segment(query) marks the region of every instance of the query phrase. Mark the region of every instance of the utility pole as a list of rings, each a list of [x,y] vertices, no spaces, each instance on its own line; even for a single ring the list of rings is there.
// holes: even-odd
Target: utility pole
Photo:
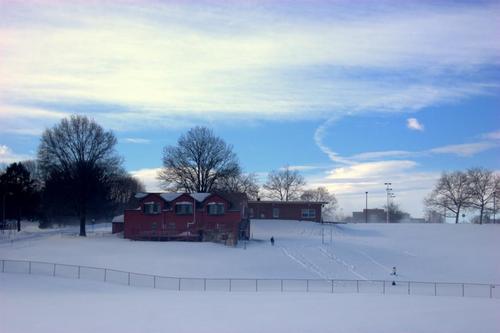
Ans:
[[[368,191],[366,191],[365,194],[365,223],[368,223]]]
[[[386,214],[386,223],[389,223],[389,200],[390,196],[394,193],[390,192],[393,190],[392,189],[390,186],[393,184],[389,182],[387,182],[383,184],[386,185],[387,203],[386,209],[387,207]]]
[[[496,191],[492,194],[494,194],[493,201],[493,223],[496,223],[496,197],[497,193]]]

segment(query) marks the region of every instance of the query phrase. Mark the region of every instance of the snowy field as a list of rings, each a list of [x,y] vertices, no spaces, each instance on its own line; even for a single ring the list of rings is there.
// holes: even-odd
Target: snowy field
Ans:
[[[77,237],[75,228],[39,232],[31,225],[11,242],[6,234],[0,234],[0,259],[30,260],[102,267],[135,272],[167,276],[210,278],[281,278],[391,280],[392,266],[397,266],[399,275],[395,280],[429,281],[434,282],[500,283],[500,225],[353,224],[330,226],[294,221],[252,221],[252,239],[245,248],[242,243],[235,248],[209,243],[167,242],[142,242],[125,240],[109,233],[109,226],[101,225],[91,229],[87,238]],[[500,299],[465,297],[351,294],[255,292],[181,292],[115,285],[107,283],[17,274],[0,274],[0,332],[163,332],[167,330],[178,332],[443,332],[500,332]],[[272,235],[277,240],[274,247],[268,241]]]
[[[173,292],[144,288],[133,288],[96,282],[0,273],[0,332],[11,333],[45,332],[50,333],[77,333],[100,332],[112,333],[167,332],[187,333],[238,332],[246,333],[267,332],[305,333],[310,332],[401,333],[408,332],[443,333],[498,332],[500,328],[500,302],[494,299],[412,296],[341,295],[294,293],[215,293]]]
[[[38,237],[14,242],[0,242],[0,258],[9,259],[31,260],[102,267],[135,272],[178,277],[235,278],[287,278],[384,280],[391,279],[392,266],[397,266],[399,280],[428,281],[435,282],[500,283],[500,225],[400,224],[353,224],[325,226],[313,223],[290,221],[262,221],[256,220],[252,222],[252,239],[245,248],[241,242],[237,248],[210,243],[170,242],[143,242],[126,240],[104,231],[103,226],[99,226],[85,238],[76,237],[76,232],[63,234],[46,232]],[[273,235],[277,244],[271,247],[269,239]]]

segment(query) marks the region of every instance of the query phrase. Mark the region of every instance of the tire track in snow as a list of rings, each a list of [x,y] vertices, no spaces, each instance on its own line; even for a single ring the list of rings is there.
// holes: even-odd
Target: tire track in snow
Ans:
[[[339,258],[334,254],[333,253],[329,253],[326,249],[320,247],[319,249],[322,255],[323,255],[328,258],[337,262],[343,266],[350,272],[363,280],[368,280],[368,278],[367,278],[361,274],[355,271],[355,266],[350,264],[343,260]]]
[[[320,267],[313,263],[309,260],[302,254],[298,253],[293,253],[291,250],[284,247],[280,247],[284,254],[292,260],[299,264],[301,266],[311,272],[317,275],[323,279],[328,280],[329,278],[326,272],[323,271]]]

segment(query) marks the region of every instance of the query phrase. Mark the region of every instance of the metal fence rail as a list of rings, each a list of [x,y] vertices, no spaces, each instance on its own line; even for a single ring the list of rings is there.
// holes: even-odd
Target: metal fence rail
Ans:
[[[320,293],[344,293],[421,295],[438,296],[478,297],[500,299],[500,285],[496,284],[402,281],[372,280],[303,279],[262,279],[240,278],[196,278],[172,277],[131,272],[105,268],[34,261],[0,259],[1,272],[49,276],[105,282],[131,286],[155,288],[159,289],[177,291],[201,291],[208,292],[213,291],[236,292],[297,292]]]

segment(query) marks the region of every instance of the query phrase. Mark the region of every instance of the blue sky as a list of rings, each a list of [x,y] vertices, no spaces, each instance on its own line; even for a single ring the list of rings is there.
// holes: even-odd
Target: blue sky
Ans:
[[[101,3],[84,1],[68,3],[54,1],[0,2],[0,163],[34,157],[42,130],[73,113],[90,115],[119,138],[118,151],[124,156],[126,168],[144,181],[151,191],[159,188],[154,176],[161,164],[162,146],[175,143],[180,134],[195,125],[207,125],[233,146],[245,171],[257,173],[262,180],[270,170],[288,165],[304,173],[310,187],[325,186],[336,195],[345,215],[364,206],[364,191],[369,191],[370,207],[382,206],[385,201],[384,182],[392,181],[397,203],[417,217],[422,215],[422,201],[442,171],[481,166],[498,171],[500,151],[499,93],[500,77],[500,3],[489,1],[360,1],[216,2],[158,1]]]

